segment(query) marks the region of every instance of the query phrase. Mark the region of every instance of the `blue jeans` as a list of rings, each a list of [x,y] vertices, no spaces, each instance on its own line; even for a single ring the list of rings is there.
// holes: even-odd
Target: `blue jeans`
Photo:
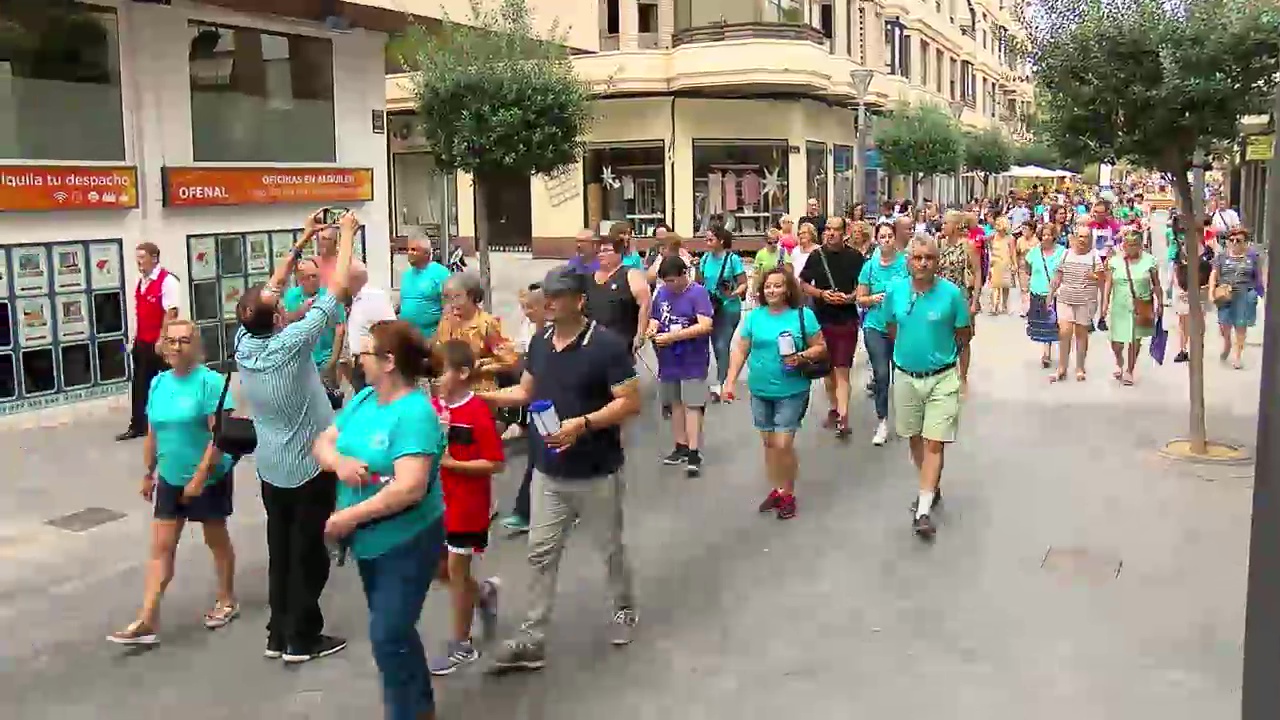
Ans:
[[[711,343],[716,363],[717,383],[723,385],[727,376],[730,359],[732,340],[740,319],[740,311],[729,312],[723,311],[713,314],[713,330],[711,336]]]
[[[437,572],[444,548],[443,520],[437,520],[418,535],[376,558],[358,560],[358,567],[369,610],[369,632],[373,654],[383,687],[385,720],[415,720],[422,714],[434,709],[434,698],[424,648],[416,627],[431,583]]]
[[[878,420],[887,420],[889,405],[889,388],[892,375],[891,365],[894,343],[884,332],[871,328],[864,328],[864,343],[871,363],[873,376],[873,395],[876,415]]]

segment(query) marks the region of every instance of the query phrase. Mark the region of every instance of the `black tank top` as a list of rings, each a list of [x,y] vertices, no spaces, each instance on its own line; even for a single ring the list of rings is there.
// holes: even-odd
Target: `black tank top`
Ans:
[[[622,265],[601,283],[595,282],[595,274],[591,276],[587,297],[586,308],[588,317],[616,333],[629,340],[636,336],[639,326],[639,305],[630,288],[628,280],[628,268]]]

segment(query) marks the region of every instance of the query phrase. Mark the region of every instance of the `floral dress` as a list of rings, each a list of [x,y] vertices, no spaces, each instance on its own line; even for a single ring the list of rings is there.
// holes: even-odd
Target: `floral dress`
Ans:
[[[970,296],[972,272],[969,261],[969,246],[966,241],[943,244],[940,250],[938,272],[938,276],[948,280],[957,285],[965,293],[966,299]]]
[[[457,339],[467,342],[471,347],[478,365],[487,360],[496,364],[495,369],[475,372],[473,389],[478,392],[497,390],[497,376],[514,368],[519,360],[513,343],[503,335],[500,319],[479,310],[469,321],[463,321],[448,313],[442,318],[432,342],[435,347],[446,341]]]

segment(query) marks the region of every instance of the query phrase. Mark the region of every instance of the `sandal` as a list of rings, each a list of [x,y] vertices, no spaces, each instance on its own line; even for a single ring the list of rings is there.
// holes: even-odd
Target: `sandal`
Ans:
[[[205,627],[212,630],[221,628],[228,624],[238,616],[240,608],[237,602],[224,603],[219,601],[215,603],[214,608],[204,614],[204,623]]]
[[[1124,373],[1122,370],[1118,369],[1112,373],[1113,379],[1120,381],[1122,380]]]
[[[1120,381],[1121,384],[1125,386],[1134,386],[1134,381],[1133,376],[1128,372],[1122,374]]]
[[[139,620],[133,622],[124,629],[113,633],[106,637],[108,641],[121,645],[154,645],[160,642],[155,629],[145,622]]]
[[[1051,359],[1047,356],[1042,356],[1041,361],[1041,367],[1044,369],[1049,369],[1051,366]]]
[[[1087,377],[1085,370],[1077,370],[1076,374],[1076,378],[1077,382],[1082,382],[1086,381]]]
[[[1050,375],[1049,382],[1052,383],[1056,383],[1064,381],[1066,376],[1066,371],[1059,370]]]

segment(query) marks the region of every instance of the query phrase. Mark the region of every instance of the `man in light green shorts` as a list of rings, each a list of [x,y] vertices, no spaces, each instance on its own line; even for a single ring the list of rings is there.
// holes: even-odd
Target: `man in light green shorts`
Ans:
[[[932,538],[937,531],[930,515],[933,507],[941,501],[940,484],[945,444],[955,441],[959,423],[961,386],[957,365],[960,350],[971,340],[972,332],[969,304],[964,291],[948,280],[937,277],[939,247],[932,238],[921,235],[913,239],[908,250],[909,277],[897,279],[887,290],[882,305],[889,334],[894,339],[893,362],[895,370],[893,392],[897,433],[908,438],[912,459],[919,473],[919,496],[913,508],[913,531],[924,539]]]

